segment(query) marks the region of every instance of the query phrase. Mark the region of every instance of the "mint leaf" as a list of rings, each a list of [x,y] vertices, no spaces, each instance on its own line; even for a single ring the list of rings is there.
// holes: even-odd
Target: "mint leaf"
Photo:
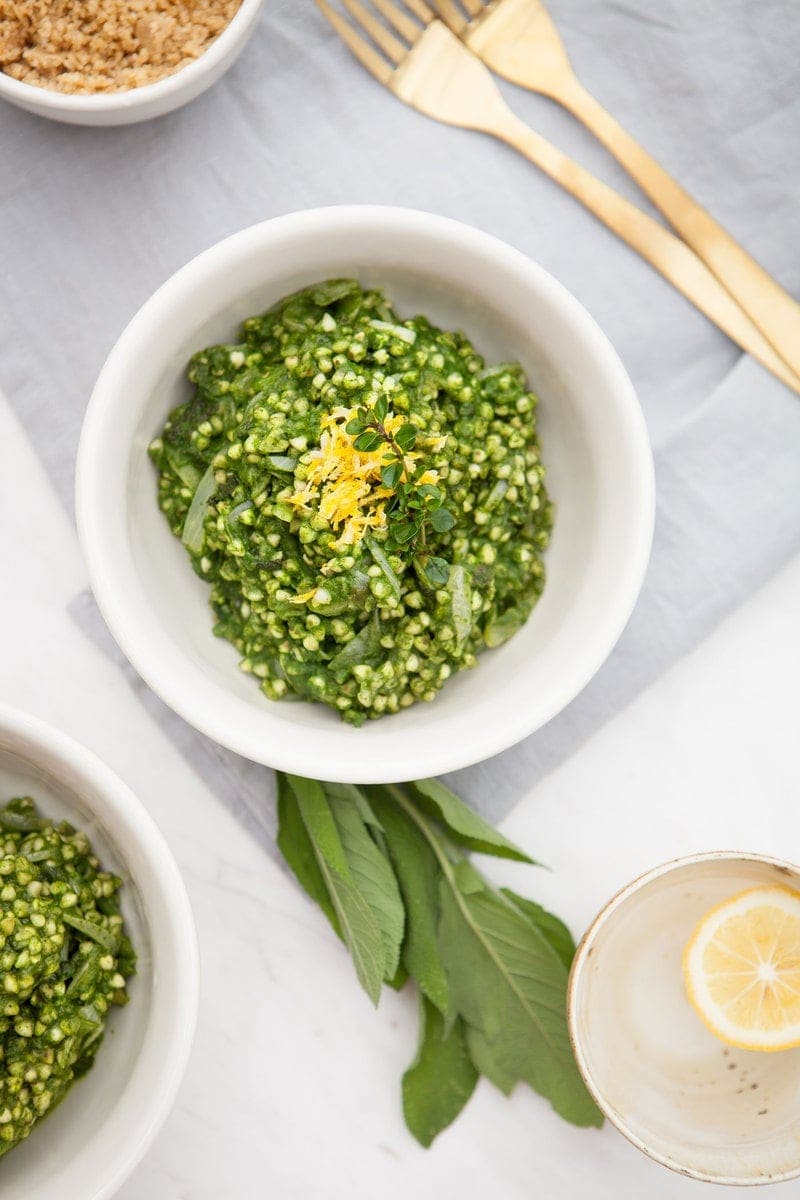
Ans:
[[[523,1081],[549,1099],[555,1110],[565,1119],[577,1125],[601,1125],[603,1120],[583,1083],[572,1054],[567,1028],[566,1009],[567,968],[549,942],[525,917],[502,898],[486,890],[463,893],[452,870],[442,879],[439,942],[454,1005],[467,1022],[478,1032],[483,1069],[491,1065],[491,1076],[507,1086],[512,1081]]]
[[[195,491],[184,521],[181,537],[184,546],[193,553],[198,554],[202,551],[205,541],[205,534],[204,523],[212,500],[217,490],[218,485],[216,479],[215,470],[212,463],[200,480]]]
[[[405,913],[396,878],[389,863],[373,840],[357,808],[351,800],[330,794],[329,799],[353,882],[371,910],[381,936],[384,948],[383,980],[391,980],[398,970],[405,925]]]
[[[322,784],[318,781],[287,774],[285,777],[296,798],[301,816],[318,858],[323,860],[332,869],[345,879],[350,879],[349,869],[337,828]]]
[[[320,907],[330,922],[337,935],[342,938],[342,930],[316,857],[313,845],[302,819],[297,801],[284,774],[276,772],[278,821],[277,844],[285,860],[306,892]]]
[[[452,873],[459,891],[464,895],[469,895],[482,892],[489,889],[488,883],[468,859],[461,859],[452,864]]]
[[[445,560],[440,557],[434,556],[428,560],[423,569],[429,583],[433,586],[437,588],[446,586],[448,582],[450,573],[450,564]]]
[[[466,857],[460,856],[458,847],[530,862],[524,853],[496,831],[437,780],[371,787],[318,782],[278,775],[279,846],[304,888],[319,902],[350,951],[361,984],[376,1002],[383,982],[400,990],[410,975],[420,987],[421,1033],[418,1056],[403,1078],[403,1106],[409,1130],[425,1146],[461,1112],[482,1073],[507,1095],[522,1081],[548,1098],[559,1115],[578,1125],[603,1124],[575,1065],[567,1032],[566,986],[575,943],[565,925],[541,906],[508,889],[496,890]]]
[[[422,991],[444,1015],[448,1009],[448,990],[438,946],[436,927],[438,907],[438,892],[441,873],[434,853],[415,825],[384,789],[370,789],[371,800],[381,823],[385,840],[405,904],[406,916],[406,937],[403,949],[403,963]]]
[[[410,977],[403,963],[401,962],[394,976],[386,981],[389,987],[398,992],[402,991]]]
[[[299,811],[314,850],[315,855],[341,929],[341,934],[353,961],[358,979],[374,1004],[378,1001],[385,971],[386,952],[380,929],[371,909],[353,881],[336,822],[322,787],[317,781],[286,775],[287,780],[297,801]]]
[[[413,424],[406,422],[395,433],[394,438],[397,445],[405,452],[410,451],[414,446],[419,431]]]
[[[408,785],[422,809],[430,816],[446,825],[454,840],[474,851],[533,864],[532,859],[486,822],[443,784],[438,779],[426,779],[412,782]]]
[[[575,942],[569,929],[560,919],[537,903],[519,895],[508,888],[502,888],[501,893],[509,899],[543,935],[556,952],[568,970],[571,966],[576,950]]]
[[[337,301],[360,291],[358,281],[346,279],[336,279],[314,286],[310,293],[313,303],[321,307],[328,307]]]
[[[432,512],[430,519],[432,526],[436,532],[446,532],[453,528],[455,521],[453,514],[447,508],[438,508]]]
[[[360,631],[335,654],[328,664],[329,671],[337,676],[346,676],[353,666],[375,662],[381,654],[380,639],[382,635],[382,628],[377,608],[369,621]]]
[[[428,1147],[439,1133],[455,1120],[471,1096],[478,1079],[478,1073],[469,1056],[463,1023],[458,1019],[447,1033],[442,1015],[425,997],[420,996],[420,1043],[415,1061],[403,1076],[402,1087],[404,1117],[409,1130],[423,1146]]]
[[[355,784],[326,782],[324,788],[329,797],[337,797],[350,802],[355,806],[365,824],[370,826],[377,830],[381,830],[381,824],[363,791]]]
[[[415,523],[409,522],[402,522],[392,526],[392,534],[396,542],[403,544],[410,541],[416,536],[419,527]]]
[[[473,622],[471,601],[472,591],[470,580],[466,570],[462,565],[456,564],[451,567],[447,586],[450,597],[450,608],[457,641],[459,645],[468,637],[471,631]]]
[[[371,910],[357,888],[321,864],[326,881],[342,930],[343,939],[350,953],[359,981],[373,1003],[377,1005],[383,980],[386,956],[381,934]]]
[[[532,607],[531,602],[523,602],[507,609],[502,615],[493,617],[484,632],[484,641],[488,648],[497,648],[514,635],[525,623],[530,615]]]
[[[356,437],[353,443],[356,450],[363,452],[370,452],[374,450],[381,444],[383,439],[379,433],[371,430],[367,430]]]
[[[383,486],[388,489],[394,490],[401,477],[403,468],[400,462],[394,461],[383,467],[381,473],[381,481]]]
[[[512,1074],[507,1073],[496,1060],[492,1047],[481,1031],[465,1024],[467,1046],[472,1060],[478,1071],[499,1089],[504,1095],[509,1096],[512,1092],[517,1082],[516,1077]]]
[[[375,562],[381,569],[386,580],[389,584],[396,599],[400,601],[401,595],[401,584],[387,557],[377,542],[369,534],[365,539],[366,545]]]

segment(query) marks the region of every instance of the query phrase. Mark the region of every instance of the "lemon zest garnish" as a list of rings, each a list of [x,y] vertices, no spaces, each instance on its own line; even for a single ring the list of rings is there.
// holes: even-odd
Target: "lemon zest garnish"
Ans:
[[[306,485],[284,501],[296,509],[303,509],[310,510],[311,504],[315,497],[315,491]]]
[[[303,485],[285,502],[297,509],[310,510],[316,502],[320,515],[340,532],[336,543],[337,549],[357,544],[369,530],[383,531],[387,526],[384,501],[394,493],[381,485],[381,472],[387,461],[387,446],[383,442],[373,451],[359,451],[355,449],[353,437],[347,433],[346,424],[356,415],[356,410],[338,406],[321,419],[320,445],[306,456],[306,478]],[[392,435],[403,425],[403,417],[389,413],[382,423]],[[406,476],[413,474],[419,453],[410,452],[403,457]]]

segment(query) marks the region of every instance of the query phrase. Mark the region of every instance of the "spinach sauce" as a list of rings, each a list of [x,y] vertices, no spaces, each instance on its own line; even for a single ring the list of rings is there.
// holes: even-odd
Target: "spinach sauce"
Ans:
[[[334,280],[307,288],[244,323],[238,344],[213,346],[194,355],[188,371],[193,395],[173,412],[149,451],[158,471],[160,507],[210,589],[216,634],[234,643],[243,668],[272,700],[292,695],[327,703],[353,725],[434,697],[453,672],[473,666],[481,649],[500,645],[525,622],[545,586],[542,553],[549,541],[552,520],[535,426],[536,396],[528,389],[519,364],[488,366],[461,333],[438,330],[423,316],[401,321],[378,290],[365,291],[353,280]],[[408,450],[407,471],[397,486],[412,506],[427,488],[449,511],[405,545],[393,538],[390,523],[399,496],[380,480],[382,446],[359,458],[347,429],[358,430],[355,412],[379,412]]]
[[[103,1036],[108,1007],[127,1003],[126,978],[135,972],[135,956],[124,929],[118,902],[119,879],[102,869],[85,835],[65,822],[56,825],[40,817],[31,798],[17,798],[0,808],[0,1156],[18,1144],[92,1065]]]

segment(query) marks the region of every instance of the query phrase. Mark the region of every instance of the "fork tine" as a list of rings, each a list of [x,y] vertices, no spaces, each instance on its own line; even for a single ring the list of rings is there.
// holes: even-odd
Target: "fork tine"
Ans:
[[[389,86],[393,70],[385,60],[359,35],[355,31],[350,24],[337,13],[326,0],[315,0],[318,6],[335,30],[355,56],[367,70],[385,86]]]
[[[473,18],[474,17],[479,16],[489,4],[492,0],[461,0],[461,2]]]
[[[468,18],[459,10],[453,0],[434,0],[436,8],[440,16],[454,33],[459,37],[464,32],[469,22]]]
[[[409,9],[422,21],[426,24],[430,23],[434,19],[435,15],[425,0],[404,0],[405,5]]]
[[[371,37],[377,46],[397,65],[402,61],[409,49],[397,40],[383,25],[372,12],[368,11],[359,0],[342,0],[345,8]]]
[[[389,0],[371,0],[374,6],[394,27],[409,43],[414,44],[422,32],[418,24],[409,17]],[[420,18],[426,21],[433,18],[433,13],[430,13],[428,18]]]

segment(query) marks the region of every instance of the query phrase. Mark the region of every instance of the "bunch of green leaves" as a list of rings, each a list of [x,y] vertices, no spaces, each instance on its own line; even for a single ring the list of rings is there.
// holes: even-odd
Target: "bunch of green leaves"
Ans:
[[[380,396],[372,407],[359,406],[345,429],[353,437],[355,449],[366,453],[376,451],[382,444],[385,448],[381,477],[382,486],[394,494],[387,507],[388,533],[387,545],[390,551],[415,550],[420,564],[434,586],[446,586],[450,565],[444,560],[425,551],[427,527],[440,534],[448,532],[455,523],[452,512],[444,506],[443,491],[433,484],[416,482],[414,468],[410,469],[406,457],[414,448],[420,432],[412,422],[405,421],[392,433],[385,423],[390,410],[387,396]]]
[[[402,1079],[404,1118],[411,1132],[425,1147],[460,1114],[482,1074],[508,1095],[519,1081],[547,1097],[560,1116],[582,1127],[603,1122],[580,1077],[571,1050],[566,1021],[566,987],[575,944],[564,923],[537,904],[505,888],[497,890],[468,859],[470,851],[529,863],[533,861],[435,779],[381,787],[325,783],[278,773],[278,847],[305,890],[318,903],[350,953],[360,982],[376,1005],[384,982],[399,989],[411,978],[419,991],[420,1033],[417,1056]]]

